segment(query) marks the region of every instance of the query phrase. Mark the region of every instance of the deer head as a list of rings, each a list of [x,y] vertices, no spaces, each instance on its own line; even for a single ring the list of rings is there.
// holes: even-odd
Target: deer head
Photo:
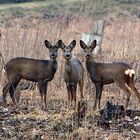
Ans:
[[[67,47],[62,41],[61,39],[58,43],[63,52],[63,55],[66,60],[67,60],[71,59],[72,55],[72,51],[73,49],[76,45],[76,41],[74,39]]]
[[[49,49],[50,57],[53,61],[54,60],[57,58],[58,54],[58,50],[59,46],[58,41],[55,45],[51,45],[49,41],[45,40],[45,46]]]
[[[90,46],[88,46],[83,42],[85,41],[80,40],[80,45],[83,50],[84,50],[86,59],[90,59],[92,57],[92,53],[95,47],[96,47],[97,41],[95,40],[92,42]]]

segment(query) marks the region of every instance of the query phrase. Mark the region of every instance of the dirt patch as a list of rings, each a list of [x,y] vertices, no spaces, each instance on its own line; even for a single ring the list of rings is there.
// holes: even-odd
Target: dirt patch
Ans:
[[[87,111],[80,121],[81,125],[79,127],[78,112],[71,110],[66,109],[67,107],[66,103],[62,100],[50,100],[48,104],[47,111],[43,111],[40,109],[35,107],[27,106],[22,105],[18,111],[14,111],[11,106],[5,107],[2,104],[0,107],[0,139],[38,139],[36,140],[43,139],[68,139],[72,138],[77,139],[81,138],[88,139],[95,139],[93,138],[99,139],[107,137],[109,138],[113,137],[120,138],[120,139],[125,135],[126,138],[130,138],[139,139],[140,135],[140,110],[127,110],[126,116],[124,119],[124,107],[120,105],[114,105],[108,101],[105,107],[101,110],[99,114],[94,114],[89,111]]]

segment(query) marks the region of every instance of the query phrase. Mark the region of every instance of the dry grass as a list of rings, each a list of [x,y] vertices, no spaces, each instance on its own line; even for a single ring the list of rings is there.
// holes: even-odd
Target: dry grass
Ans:
[[[45,39],[49,40],[53,44],[57,42],[57,40],[61,38],[66,44],[70,43],[73,39],[77,39],[77,46],[74,51],[75,58],[77,53],[81,52],[79,41],[83,32],[90,32],[94,27],[94,22],[89,19],[85,18],[75,18],[67,24],[64,20],[47,22],[34,20],[29,21],[25,20],[24,25],[25,23],[34,25],[33,27],[27,28],[21,28],[23,21],[16,21],[15,27],[9,28],[1,28],[2,35],[0,39],[0,51],[4,59],[5,63],[12,58],[21,56],[39,59],[49,59],[48,52],[44,44]],[[137,87],[140,93],[140,43],[140,31],[140,21],[123,21],[125,20],[117,21],[111,21],[107,20],[106,24],[103,42],[102,47],[102,55],[95,58],[98,62],[102,62],[123,61],[128,63],[135,69],[136,73],[136,77],[135,79]],[[48,108],[48,112],[44,112],[40,110],[40,97],[37,91],[22,91],[21,95],[21,99],[20,108],[27,105],[34,109],[27,114],[21,114],[14,117],[16,118],[27,118],[46,119],[51,118],[52,122],[52,126],[57,124],[53,124],[53,120],[57,121],[66,120],[70,117],[73,112],[67,110],[67,94],[64,82],[62,76],[63,66],[64,60],[63,60],[61,52],[59,52],[58,62],[59,64],[57,72],[53,81],[49,83],[49,87],[47,96]],[[118,133],[112,134],[112,132],[106,132],[96,128],[95,129],[93,125],[93,130],[88,129],[86,126],[88,124],[85,120],[85,128],[74,129],[76,130],[72,133],[65,134],[67,139],[73,139],[74,136],[77,135],[83,139],[91,138],[92,139],[98,138],[101,139],[123,139],[123,136]],[[125,103],[124,99],[124,95],[119,89],[116,85],[110,85],[106,86],[102,96],[102,107],[108,99],[114,98],[114,102],[118,102],[120,104]],[[93,94],[89,88],[84,88],[85,99],[87,99],[88,103],[88,115],[92,114],[92,107],[94,100]],[[137,98],[131,95],[131,99],[129,107],[135,109],[140,109]],[[36,133],[40,133],[39,129],[37,130],[31,127],[30,131]],[[85,87],[89,86],[87,80],[86,73],[85,76]],[[1,62],[0,73],[2,73],[2,69],[4,64],[0,61]],[[50,136],[44,134],[44,138]],[[85,58],[80,57],[81,61]],[[0,88],[2,89],[2,85]],[[0,95],[2,95],[1,91]],[[28,127],[27,125],[24,127]]]

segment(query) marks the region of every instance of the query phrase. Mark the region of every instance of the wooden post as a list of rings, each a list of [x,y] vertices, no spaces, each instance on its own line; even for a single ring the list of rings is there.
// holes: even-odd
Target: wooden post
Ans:
[[[82,36],[82,40],[88,45],[90,45],[91,44],[93,40],[97,40],[97,45],[93,53],[96,54],[101,53],[101,47],[103,36],[104,31],[104,27],[105,21],[103,20],[98,20],[93,31],[90,32],[92,33],[83,33]]]

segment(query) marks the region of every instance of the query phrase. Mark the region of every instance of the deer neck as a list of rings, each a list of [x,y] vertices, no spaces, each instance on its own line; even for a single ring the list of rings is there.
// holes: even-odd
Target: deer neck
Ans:
[[[72,67],[71,62],[70,60],[66,60],[65,65],[65,70],[68,74],[69,73],[72,71]]]
[[[90,59],[86,59],[86,67],[88,72],[90,73],[91,67],[94,67],[93,65],[95,65],[95,62],[94,61],[93,58],[90,58]],[[96,66],[95,67],[96,67]]]
[[[57,69],[58,65],[56,60],[52,60],[51,58],[50,63],[50,67],[54,72],[55,73]]]

